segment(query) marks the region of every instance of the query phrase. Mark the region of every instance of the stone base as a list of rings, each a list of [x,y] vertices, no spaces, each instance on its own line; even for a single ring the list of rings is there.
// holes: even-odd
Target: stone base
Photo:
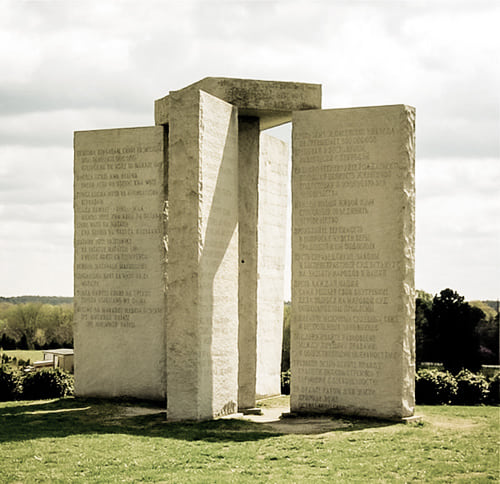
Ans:
[[[293,412],[283,412],[280,417],[280,419],[286,419],[297,418],[301,417],[301,415],[297,413]]]
[[[416,415],[409,417],[405,417],[397,420],[398,422],[406,424],[414,423],[418,423],[423,422],[423,417],[421,416]]]
[[[245,416],[244,415],[242,412],[239,412],[231,414],[215,417],[216,420],[223,419],[241,419]],[[209,420],[211,419],[206,419]]]
[[[263,413],[261,408],[254,407],[252,408],[239,408],[238,410],[244,415],[262,415]]]
[[[280,419],[289,419],[311,417],[330,417],[334,416],[345,419],[354,418],[370,419],[383,420],[391,422],[398,423],[410,424],[419,423],[423,421],[423,417],[415,415],[416,416],[404,417],[399,418],[397,417],[392,418],[376,417],[369,417],[363,416],[334,414],[314,412],[283,412],[280,417]]]

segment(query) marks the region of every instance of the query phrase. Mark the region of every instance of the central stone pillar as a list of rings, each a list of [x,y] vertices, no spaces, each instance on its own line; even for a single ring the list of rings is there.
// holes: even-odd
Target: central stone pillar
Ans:
[[[239,262],[239,288],[238,292],[239,306],[239,394],[238,405],[241,410],[254,407],[256,402],[257,329],[257,306],[258,234],[258,193],[260,136],[259,119],[255,117],[240,117],[239,122]]]
[[[169,420],[210,418],[236,412],[238,396],[238,129],[237,108],[196,88],[171,93],[169,140],[169,181],[168,247],[167,344],[167,416]]]
[[[260,139],[259,172],[258,192],[259,196],[258,219],[258,241],[257,298],[258,302],[257,315],[257,355],[256,378],[256,399],[281,394],[281,361],[284,299],[284,272],[286,233],[287,226],[286,217],[288,201],[288,181],[289,151],[286,143],[262,132]]]
[[[290,121],[293,111],[317,108],[321,106],[321,86],[313,84],[221,78],[207,78],[179,91],[175,91],[155,102],[155,123],[169,127],[169,168],[168,281],[167,366],[168,419],[191,418],[195,419],[227,413],[235,409],[228,392],[216,405],[212,398],[215,391],[225,385],[223,378],[232,385],[236,374],[238,407],[243,409],[255,406],[256,398],[279,394],[283,306],[283,279],[287,197],[288,151],[284,142],[260,133],[265,129]],[[213,235],[220,237],[233,226],[233,210],[237,211],[239,242],[237,255],[233,258],[233,246],[217,239],[207,249],[226,261],[223,250],[230,250],[231,269],[227,275],[228,286],[213,287],[212,299],[203,295],[210,285],[202,276],[215,269],[211,266],[203,273],[203,265],[194,254],[207,252],[199,213],[211,205],[210,185],[202,175],[227,166],[235,167],[237,179],[237,198],[228,195],[235,188],[225,182],[217,185],[226,198],[213,197],[225,201],[216,207],[218,233]],[[215,113],[223,109],[232,107],[234,116],[239,116],[236,124],[230,123],[226,131],[221,117]],[[218,326],[228,337],[217,344],[213,336]],[[221,162],[214,156],[220,143],[225,146]],[[209,360],[209,352],[217,352],[224,347],[220,359]],[[215,311],[220,311],[220,321],[216,319]],[[218,383],[213,379],[220,374]]]
[[[288,195],[288,151],[286,143],[260,132],[258,117],[239,117],[239,261],[240,265],[239,280],[239,408],[244,411],[255,406],[256,399],[280,394],[280,377],[284,284],[284,262],[286,231],[286,215]]]

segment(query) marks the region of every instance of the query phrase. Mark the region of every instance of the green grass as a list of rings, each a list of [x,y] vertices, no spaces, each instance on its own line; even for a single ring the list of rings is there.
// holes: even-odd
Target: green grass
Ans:
[[[418,414],[424,416],[424,423],[404,425],[368,419],[349,419],[350,427],[320,434],[281,434],[270,431],[261,424],[238,420],[221,420],[196,423],[167,423],[162,408],[146,403],[119,402],[68,398],[48,401],[0,403],[0,482],[50,482],[103,483],[126,482],[357,482],[498,482],[499,474],[498,462],[499,407],[418,407]],[[144,414],[149,411],[162,413]]]

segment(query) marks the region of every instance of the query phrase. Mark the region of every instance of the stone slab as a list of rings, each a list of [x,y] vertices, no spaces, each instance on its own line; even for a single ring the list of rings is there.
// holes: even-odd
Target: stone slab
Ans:
[[[165,252],[163,244],[163,215],[166,181],[164,173],[165,157],[164,129],[160,127],[133,128],[76,132],[74,139],[74,181],[75,243],[74,276],[75,320],[75,388],[77,396],[110,397],[129,397],[165,400]]]
[[[263,413],[262,408],[256,407],[253,407],[249,408],[245,408],[242,412],[243,415],[263,415]]]
[[[413,416],[401,418],[401,423],[408,424],[414,424],[423,422],[423,416],[419,415],[413,415]]]
[[[239,336],[239,409],[254,408],[256,399],[280,394],[280,375],[284,285],[284,259],[286,235],[286,215],[288,195],[288,168],[289,160],[287,144],[282,141],[259,131],[259,119],[252,117],[239,117]]]
[[[239,117],[239,264],[238,296],[239,304],[239,379],[238,404],[240,409],[254,408],[256,403],[257,330],[257,318],[258,300],[257,296],[258,254],[259,172],[260,140],[259,119],[255,117]]]
[[[274,81],[213,77],[207,77],[183,89],[196,91],[202,90],[237,107],[240,115],[258,117],[260,121],[260,129],[267,129],[290,121],[293,111],[321,108],[321,85],[308,83]],[[170,102],[171,97],[168,95],[155,101],[155,125],[168,125],[171,111]]]
[[[293,113],[292,223],[291,412],[338,413],[389,418],[410,417],[414,411],[415,344],[414,339],[414,241],[415,219],[414,140],[415,112],[413,108],[404,105],[311,111]]]
[[[258,194],[259,199],[258,210],[258,244],[257,297],[257,350],[256,373],[256,398],[260,399],[281,394],[281,364],[284,298],[284,272],[287,223],[287,209],[289,194],[289,151],[286,143],[263,132],[260,137],[260,148]]]
[[[238,125],[236,108],[202,91],[190,90],[172,93],[169,132],[169,175],[168,250],[167,387],[167,416],[168,420],[205,419],[233,413],[237,410],[238,388]]]

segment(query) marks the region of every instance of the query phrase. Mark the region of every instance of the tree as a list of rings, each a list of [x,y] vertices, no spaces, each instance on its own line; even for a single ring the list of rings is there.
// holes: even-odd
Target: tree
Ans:
[[[281,366],[281,371],[284,372],[290,370],[290,333],[291,311],[291,306],[290,302],[285,302],[284,306],[283,327],[282,353]]]
[[[55,305],[37,303],[11,304],[3,313],[0,302],[0,343],[4,348],[19,349],[50,348],[64,346],[73,347],[73,304],[65,304]]]
[[[16,342],[13,338],[9,336],[7,315],[9,311],[13,306],[13,304],[5,302],[0,302],[0,349],[6,350],[15,349],[17,348]]]
[[[53,346],[73,346],[73,306],[70,304],[63,304],[56,306],[50,306],[50,311],[48,311],[45,322],[45,335],[47,340],[46,344]]]
[[[415,314],[415,328],[416,350],[416,358],[417,364],[428,361],[434,361],[435,357],[434,346],[431,329],[429,325],[428,316],[432,309],[432,295],[424,291],[418,290],[417,291]]]
[[[479,338],[481,361],[482,364],[499,365],[499,313],[494,308],[482,301],[471,301],[469,304],[482,310],[486,317],[480,321],[477,329]]]
[[[40,326],[41,312],[42,304],[38,303],[27,303],[13,306],[9,310],[6,315],[7,324],[5,328],[5,333],[19,343],[24,341],[28,349],[35,349],[35,338],[37,330]]]
[[[434,297],[431,310],[428,315],[428,322],[431,329],[431,334],[436,344],[435,350],[437,354],[435,360],[442,362],[446,370],[456,373],[465,368],[474,371],[480,370],[481,365],[480,361],[479,340],[477,329],[478,324],[485,316],[482,310],[469,304],[456,292],[450,289],[446,289]]]

